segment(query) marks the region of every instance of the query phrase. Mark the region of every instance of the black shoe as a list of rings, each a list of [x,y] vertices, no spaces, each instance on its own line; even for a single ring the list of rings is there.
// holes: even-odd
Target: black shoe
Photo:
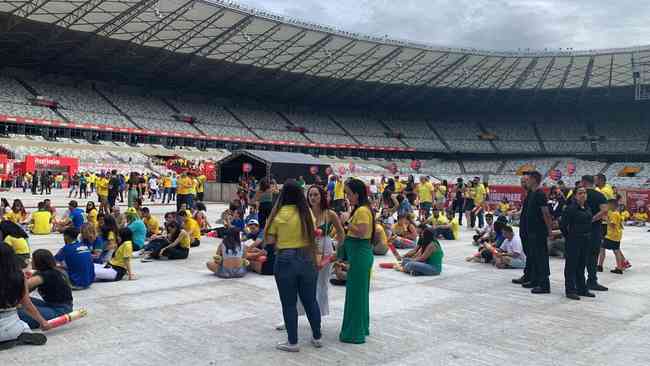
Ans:
[[[603,271],[603,266],[598,265],[597,268],[597,272],[603,272],[604,270]]]
[[[548,294],[551,292],[549,288],[536,287],[531,290],[532,295],[533,294]]]
[[[623,271],[620,269],[616,268],[616,269],[609,271],[612,273],[619,274],[623,274]]]
[[[18,340],[8,340],[10,341],[6,341],[0,342],[0,351],[10,349],[16,346],[18,342],[16,341]]]
[[[594,298],[597,296],[591,292],[590,292],[587,290],[586,290],[578,293],[579,296],[586,297]]]
[[[514,279],[512,279],[512,283],[515,284],[522,284],[528,282],[529,282],[523,275],[522,277]]]
[[[19,344],[30,345],[44,345],[47,341],[47,339],[45,335],[41,333],[23,333],[18,336],[17,340]]]
[[[575,300],[580,300],[580,297],[575,293],[567,293],[566,296],[568,299]]]
[[[608,288],[597,283],[593,284],[588,284],[588,289],[596,291],[608,291]]]
[[[536,287],[537,286],[533,283],[529,281],[529,282],[522,283],[522,285],[520,285],[524,288],[528,288],[531,289]]]

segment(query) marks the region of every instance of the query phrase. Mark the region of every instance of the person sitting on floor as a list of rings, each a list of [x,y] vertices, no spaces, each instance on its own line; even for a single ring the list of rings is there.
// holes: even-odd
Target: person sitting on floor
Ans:
[[[190,215],[185,211],[181,210],[178,214],[178,218],[182,221],[182,226],[185,231],[190,235],[191,241],[191,247],[196,247],[200,246],[201,242],[201,230],[199,225],[197,221]]]
[[[269,258],[269,254],[273,255],[274,253],[273,247],[269,248],[269,251],[263,244],[263,230],[261,230],[257,219],[252,219],[247,222],[245,233],[244,232],[245,238],[248,243],[245,248],[245,257],[250,263],[250,270],[257,273],[263,274],[265,265]],[[270,270],[272,274],[272,267]],[[269,271],[268,267],[266,271]]]
[[[44,202],[38,202],[38,210],[32,214],[30,227],[32,234],[37,235],[47,235],[51,233],[52,229],[52,215],[46,207]]]
[[[626,206],[624,204],[620,204],[618,207],[618,210],[621,216],[621,219],[624,221],[622,222],[627,222],[631,216],[629,211],[628,211]]]
[[[30,299],[26,280],[20,264],[16,259],[13,250],[7,245],[0,243],[0,280],[0,315],[0,351],[11,348],[18,344],[23,344],[42,345],[46,343],[47,339],[45,335],[41,333],[32,333],[28,324],[19,319],[18,312],[19,304],[21,309],[38,322],[42,330],[49,330],[51,327],[38,311],[32,303]]]
[[[447,240],[454,240],[454,235],[452,230],[452,226],[449,221],[446,215],[442,214],[438,208],[434,206],[433,211],[431,216],[427,222],[434,229],[435,237],[438,238],[442,237]]]
[[[32,268],[35,272],[27,281],[29,292],[37,290],[42,299],[31,297],[31,301],[45,320],[53,319],[61,315],[71,312],[73,308],[73,300],[71,288],[67,274],[58,268],[55,259],[50,251],[43,249],[38,249],[32,255]],[[31,329],[36,329],[40,327],[40,323],[29,315],[22,307],[18,312],[19,318],[23,321],[28,324]]]
[[[151,215],[150,211],[148,207],[142,207],[141,212],[143,221],[147,229],[146,237],[149,238],[153,236],[156,236],[160,234],[160,224],[158,220],[155,216]]]
[[[80,231],[81,239],[80,241],[82,246],[86,246],[90,250],[93,261],[97,258],[99,258],[106,249],[106,244],[102,236],[98,234],[94,224],[88,222],[83,224]]]
[[[393,236],[390,241],[396,248],[401,249],[407,249],[416,247],[415,242],[417,238],[417,234],[415,226],[410,219],[408,214],[402,214],[398,216],[398,222],[393,225],[392,232]]]
[[[493,216],[490,212],[485,215],[486,221],[486,225],[482,228],[476,229],[476,235],[473,236],[473,241],[474,245],[478,246],[486,242],[494,241],[494,231]]]
[[[518,235],[514,235],[513,229],[509,226],[505,226],[502,230],[505,239],[499,248],[494,252],[495,266],[500,269],[512,268],[519,269],[524,268],[526,264],[526,257],[524,253],[522,244]]]
[[[97,250],[93,250],[93,263],[104,264],[111,258],[114,251],[118,247],[119,230],[115,218],[111,215],[107,215],[102,220],[103,222],[99,232],[99,235],[103,243],[103,248],[101,251]]]
[[[388,238],[384,226],[383,226],[381,217],[377,217],[375,221],[375,235],[373,239],[373,255],[384,255],[389,251],[388,244]]]
[[[627,226],[634,226],[641,227],[645,226],[648,219],[648,214],[647,216],[646,210],[644,206],[641,206],[636,209],[632,208],[632,218],[627,222],[626,223]]]
[[[453,240],[459,240],[460,236],[460,226],[458,217],[455,215],[453,210],[447,210],[445,213],[451,229],[453,237]]]
[[[14,199],[13,203],[10,211],[4,215],[4,219],[12,222],[19,225],[27,225],[29,222],[29,215],[20,199]]]
[[[444,254],[441,246],[436,237],[436,233],[433,228],[427,227],[422,230],[417,246],[402,257],[398,253],[395,258],[402,262],[396,269],[414,276],[430,276],[439,275],[442,271],[442,261]]]
[[[57,253],[54,258],[66,272],[74,289],[84,289],[89,287],[95,279],[95,273],[91,251],[87,246],[82,244],[78,241],[79,231],[73,227],[69,227],[64,230],[63,236],[65,244]]]
[[[148,262],[154,259],[160,259],[161,256],[171,260],[185,259],[188,258],[191,244],[191,239],[189,233],[185,230],[176,222],[171,222],[166,224],[165,229],[166,233],[166,237],[162,236],[155,236],[143,249],[145,255],[142,260],[142,262]]]
[[[248,263],[248,261],[244,259],[244,249],[241,243],[239,230],[233,227],[229,231],[227,235],[219,246],[213,260],[206,263],[207,268],[221,278],[237,278],[245,276]]]
[[[15,255],[23,267],[26,268],[29,264],[30,254],[31,250],[28,241],[28,236],[21,226],[9,220],[4,220],[0,222],[0,237],[4,243],[8,245],[13,250]]]
[[[131,259],[133,252],[132,240],[133,234],[129,228],[122,228],[119,232],[119,242],[118,246],[113,253],[112,257],[105,265],[99,264],[94,264],[95,273],[97,281],[121,281],[126,274],[129,280],[135,280],[136,278],[131,268]]]
[[[134,207],[130,207],[126,210],[125,214],[127,222],[127,227],[131,230],[132,234],[132,243],[134,251],[138,251],[144,247],[146,239],[147,228]]]
[[[68,205],[68,215],[62,219],[56,222],[56,229],[59,233],[63,233],[65,229],[69,227],[73,227],[79,230],[81,226],[85,221],[85,215],[84,210],[78,207],[77,201],[71,200]]]
[[[466,261],[470,262],[487,263],[492,263],[494,259],[494,254],[496,251],[502,244],[505,239],[505,234],[504,236],[503,230],[507,225],[507,218],[504,216],[500,216],[494,224],[494,239],[491,241],[487,241],[479,245],[477,252],[473,255],[466,258]]]

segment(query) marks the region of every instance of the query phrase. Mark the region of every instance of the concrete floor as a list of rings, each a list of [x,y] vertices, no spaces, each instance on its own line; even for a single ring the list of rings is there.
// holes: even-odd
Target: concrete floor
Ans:
[[[22,346],[0,353],[0,365],[253,365],[624,365],[650,365],[650,256],[647,249],[649,233],[639,228],[625,228],[622,248],[634,267],[622,276],[609,273],[614,264],[613,255],[608,257],[601,281],[610,291],[575,303],[563,297],[563,260],[551,258],[552,295],[534,295],[510,282],[521,271],[496,269],[492,266],[465,262],[464,258],[476,250],[470,243],[471,231],[462,230],[462,240],[442,242],[445,254],[443,274],[438,277],[414,277],[377,267],[380,262],[391,261],[391,257],[376,257],[371,287],[371,335],[364,345],[341,344],[337,339],[342,316],[345,288],[330,287],[331,316],[324,319],[324,348],[318,350],[309,345],[310,332],[306,319],[300,321],[301,353],[287,354],[274,349],[274,344],[287,338],[273,327],[282,320],[274,278],[250,274],[239,280],[220,280],[206,270],[204,263],[213,254],[217,243],[215,239],[205,239],[199,248],[193,248],[187,261],[144,263],[133,261],[137,280],[94,284],[90,289],[74,293],[76,306],[89,310],[88,317],[48,333],[48,344],[41,347]],[[56,250],[63,244],[60,236],[31,238],[32,249],[45,248]],[[210,220],[214,221],[225,206],[211,203],[208,207]],[[34,207],[36,200],[21,193],[3,192],[4,198],[23,198]],[[68,200],[56,193],[53,200],[63,208]],[[152,205],[152,211],[159,216],[169,209]]]

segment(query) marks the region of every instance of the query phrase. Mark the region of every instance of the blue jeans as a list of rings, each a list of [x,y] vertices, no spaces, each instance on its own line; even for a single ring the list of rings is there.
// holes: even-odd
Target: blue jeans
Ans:
[[[275,261],[274,274],[281,301],[284,321],[288,336],[288,340],[290,344],[298,344],[298,322],[297,297],[299,296],[312,330],[313,339],[321,339],[321,318],[320,309],[316,297],[318,273],[315,265],[312,259],[308,257],[304,250],[298,249],[285,249],[278,252]]]
[[[426,263],[422,262],[418,262],[411,258],[404,258],[402,262],[403,268],[408,272],[413,272],[417,275],[421,275],[428,276],[438,275],[441,273],[440,269]]]
[[[50,320],[64,314],[66,314],[72,311],[72,304],[51,304],[44,301],[38,298],[30,297],[33,304],[41,314],[45,320]],[[40,324],[30,316],[22,308],[18,310],[18,315],[20,319],[28,324],[31,329],[36,329],[40,327]]]

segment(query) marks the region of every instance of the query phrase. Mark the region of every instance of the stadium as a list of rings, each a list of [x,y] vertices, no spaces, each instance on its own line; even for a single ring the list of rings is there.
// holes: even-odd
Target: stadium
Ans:
[[[525,364],[530,365],[647,365],[649,319],[646,210],[650,208],[650,46],[585,50],[496,50],[446,47],[351,32],[222,0],[0,0],[0,172],[3,218],[0,222],[1,239],[10,219],[19,220],[11,200],[19,201],[25,216],[19,224],[30,233],[27,253],[12,252],[28,264],[32,249],[60,250],[76,209],[98,201],[78,217],[105,215],[119,231],[99,229],[96,235],[123,248],[133,219],[157,217],[155,235],[147,225],[147,245],[120,258],[130,267],[118,273],[114,253],[90,266],[107,276],[73,288],[76,313],[66,310],[61,328],[46,331],[48,347],[17,347],[0,338],[0,363],[23,365],[51,364],[206,365],[423,365]],[[402,259],[392,243],[399,235],[384,235],[387,247],[361,275],[369,278],[371,332],[363,342],[344,342],[337,333],[347,314],[347,280],[328,268],[331,314],[323,318],[323,338],[308,340],[308,322],[300,319],[301,353],[281,354],[270,343],[286,340],[287,321],[274,277],[256,275],[243,247],[275,236],[262,230],[241,243],[236,265],[251,273],[244,278],[222,278],[209,266],[225,259],[224,235],[235,216],[245,228],[260,221],[262,197],[275,209],[284,182],[300,177],[300,191],[333,184],[320,189],[327,204],[349,200],[349,182],[373,180],[359,196],[373,196],[369,224],[390,230],[425,209],[415,189],[434,177],[426,214],[418,218],[416,238],[437,225],[427,210],[449,215],[446,236],[433,232],[444,246],[444,270],[428,277],[401,269]],[[629,209],[624,236],[625,262],[610,257],[599,264],[601,290],[585,289],[579,302],[567,300],[565,261],[569,237],[562,230],[562,214],[583,175],[597,175],[622,212]],[[514,238],[525,209],[522,176],[541,172],[540,189],[550,197],[540,205],[559,208],[546,235],[562,245],[561,258],[552,253],[545,286],[520,287],[520,271],[501,271],[480,263],[483,253],[476,251],[483,234],[473,223],[478,214],[481,231],[484,212],[495,213],[510,199],[501,215]],[[328,235],[311,223],[315,236],[343,237],[345,244],[358,204],[343,202],[333,215],[343,231],[325,219]],[[183,260],[160,259],[166,248],[157,247],[156,259],[145,248],[158,239],[180,246],[181,231],[187,240]],[[36,235],[32,214],[51,211],[46,233]],[[188,216],[204,220],[196,238],[184,231]],[[382,184],[391,177],[412,179],[397,193]],[[82,199],[80,179],[92,176],[96,186]],[[482,201],[470,207],[453,202],[472,202],[482,188]],[[409,214],[398,213],[410,199],[416,200]],[[7,313],[20,310],[0,308],[0,331]],[[25,281],[39,273],[24,267]],[[333,255],[325,259],[344,265],[346,260]],[[188,179],[190,188],[181,194],[181,182]],[[271,249],[258,257],[270,261]],[[164,199],[168,189],[174,190],[174,198]],[[455,184],[458,178],[474,184]],[[108,193],[100,194],[100,181]]]
[[[557,169],[566,178],[587,171],[604,173],[619,186],[642,187],[650,175],[647,166],[649,131],[645,84],[650,48],[577,51],[506,52],[443,48],[356,34],[219,1],[40,1],[2,1],[0,117],[4,134],[3,148],[10,159],[21,160],[27,155],[70,155],[82,157],[81,165],[92,169],[92,164],[106,159],[143,164],[148,156],[180,154],[189,158],[206,157],[217,160],[232,150],[253,149],[305,152],[344,167],[354,164],[356,174],[412,173],[411,160],[420,161],[418,172],[444,178],[482,174],[493,184],[517,184],[512,173],[527,163],[546,173]],[[567,162],[575,163],[576,172],[568,172]],[[622,174],[625,167],[637,173]],[[98,152],[86,155],[87,148]]]

